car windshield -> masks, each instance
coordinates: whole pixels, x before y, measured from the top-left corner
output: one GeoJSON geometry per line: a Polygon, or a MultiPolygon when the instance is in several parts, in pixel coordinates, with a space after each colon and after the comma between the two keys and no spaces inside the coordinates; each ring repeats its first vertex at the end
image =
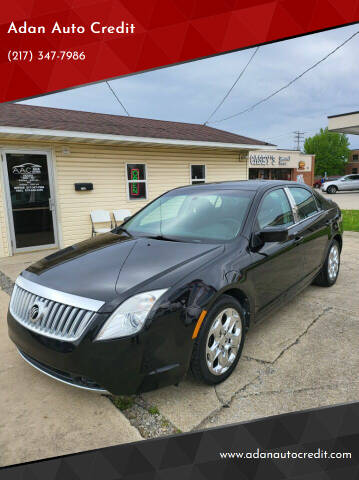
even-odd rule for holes
{"type": "Polygon", "coordinates": [[[125,223],[124,227],[129,234],[143,236],[161,238],[180,241],[201,242],[224,242],[233,240],[241,230],[253,195],[252,191],[230,190],[215,191],[211,190],[203,190],[196,192],[194,188],[191,192],[173,191],[160,197],[146,207],[136,215],[125,223]]]}

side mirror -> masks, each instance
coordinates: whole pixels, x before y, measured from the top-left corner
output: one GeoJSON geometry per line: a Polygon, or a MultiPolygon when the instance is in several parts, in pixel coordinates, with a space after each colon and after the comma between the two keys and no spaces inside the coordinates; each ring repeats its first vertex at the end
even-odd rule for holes
{"type": "Polygon", "coordinates": [[[287,227],[281,227],[268,227],[258,233],[260,237],[264,243],[283,242],[287,240],[288,240],[288,231],[287,227]]]}
{"type": "Polygon", "coordinates": [[[258,251],[263,247],[265,243],[283,242],[288,240],[289,236],[287,227],[279,226],[281,227],[267,227],[261,231],[253,233],[251,241],[251,249],[254,251],[258,251]]]}

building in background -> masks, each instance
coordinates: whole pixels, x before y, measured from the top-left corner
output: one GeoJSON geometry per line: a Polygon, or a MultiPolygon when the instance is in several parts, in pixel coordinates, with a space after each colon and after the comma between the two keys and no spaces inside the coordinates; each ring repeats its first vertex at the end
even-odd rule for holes
{"type": "Polygon", "coordinates": [[[276,147],[267,143],[202,125],[137,118],[15,104],[0,105],[0,146],[2,153],[2,166],[0,186],[0,257],[20,252],[50,248],[65,247],[90,237],[92,232],[90,216],[91,210],[102,209],[111,212],[118,209],[128,209],[133,214],[159,195],[170,189],[184,185],[227,180],[244,180],[248,178],[248,152],[263,149],[270,150],[276,147]]]}
{"type": "Polygon", "coordinates": [[[248,159],[249,175],[249,179],[262,179],[285,180],[299,181],[313,187],[314,179],[315,156],[303,154],[299,151],[295,150],[263,150],[261,151],[250,151],[248,159]]]}
{"type": "Polygon", "coordinates": [[[358,174],[359,172],[359,150],[357,149],[353,149],[355,150],[352,150],[349,157],[348,162],[345,167],[345,174],[358,174]]]}
{"type": "MultiPolygon", "coordinates": [[[[359,135],[359,111],[346,113],[330,116],[328,116],[328,130],[331,131],[340,133],[349,134],[359,135]]],[[[345,169],[345,174],[355,174],[359,173],[359,150],[352,150],[345,169]]]]}

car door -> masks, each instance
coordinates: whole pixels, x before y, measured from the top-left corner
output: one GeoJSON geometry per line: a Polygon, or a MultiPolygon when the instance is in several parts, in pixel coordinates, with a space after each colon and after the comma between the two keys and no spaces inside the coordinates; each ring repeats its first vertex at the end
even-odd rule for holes
{"type": "Polygon", "coordinates": [[[296,224],[291,228],[291,232],[302,244],[301,252],[302,254],[302,264],[303,272],[305,272],[306,276],[311,274],[320,267],[326,254],[330,233],[330,228],[328,215],[327,211],[322,209],[311,191],[303,187],[297,186],[288,186],[287,191],[295,211],[296,224]]]}
{"type": "Polygon", "coordinates": [[[353,177],[353,190],[359,190],[359,174],[354,174],[353,177]]]}
{"type": "Polygon", "coordinates": [[[352,190],[356,189],[355,183],[356,184],[354,176],[355,177],[358,175],[348,175],[342,178],[339,185],[338,184],[339,190],[346,190],[344,191],[352,190]]]}
{"type": "MultiPolygon", "coordinates": [[[[255,312],[262,312],[281,301],[282,296],[305,275],[303,268],[303,239],[292,235],[285,242],[266,243],[259,251],[251,252],[252,264],[247,276],[252,288],[255,301],[255,312]]],[[[287,226],[289,230],[296,225],[292,208],[284,188],[275,188],[264,194],[257,211],[252,230],[252,234],[268,227],[279,226],[287,226]]]]}

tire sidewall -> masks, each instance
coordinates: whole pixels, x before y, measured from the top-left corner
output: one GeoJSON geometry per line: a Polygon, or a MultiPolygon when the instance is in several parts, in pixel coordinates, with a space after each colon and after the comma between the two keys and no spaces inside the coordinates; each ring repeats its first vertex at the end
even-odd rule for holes
{"type": "Polygon", "coordinates": [[[229,377],[235,368],[240,358],[244,343],[245,337],[245,314],[244,310],[239,302],[231,296],[223,295],[214,305],[206,317],[199,334],[197,338],[200,370],[203,380],[207,383],[214,384],[219,383],[229,377]],[[241,321],[242,336],[236,359],[228,370],[223,375],[214,375],[209,371],[206,360],[206,345],[208,333],[216,316],[226,308],[233,308],[238,311],[241,321]]]}
{"type": "Polygon", "coordinates": [[[327,190],[329,194],[335,194],[337,191],[337,187],[333,186],[329,186],[327,190]]]}

